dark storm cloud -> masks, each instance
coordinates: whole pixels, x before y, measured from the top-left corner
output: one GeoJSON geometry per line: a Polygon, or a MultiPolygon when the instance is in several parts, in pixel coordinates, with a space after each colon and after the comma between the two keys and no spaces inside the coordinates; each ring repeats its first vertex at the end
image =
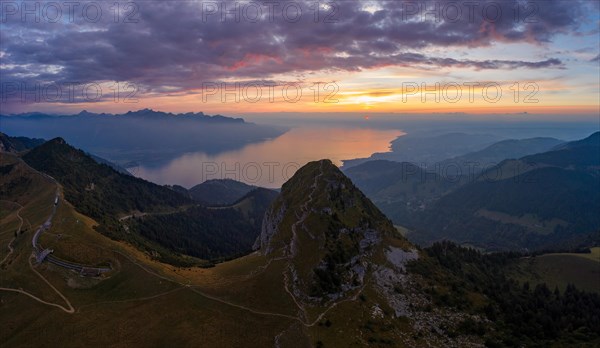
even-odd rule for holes
{"type": "MultiPolygon", "coordinates": [[[[334,1],[335,13],[328,17],[332,10],[323,8],[315,23],[314,1],[294,2],[286,17],[281,13],[287,3],[280,3],[271,14],[269,6],[260,5],[264,16],[258,21],[252,20],[254,12],[239,12],[241,18],[237,23],[231,14],[223,22],[220,11],[212,14],[208,7],[217,2],[165,1],[138,1],[136,14],[132,17],[138,23],[122,23],[126,12],[122,10],[117,24],[108,3],[103,4],[103,14],[96,24],[76,15],[72,23],[50,23],[42,18],[39,24],[31,18],[24,20],[18,15],[12,15],[3,7],[0,55],[3,80],[33,83],[66,82],[130,81],[145,87],[149,91],[159,91],[168,88],[179,90],[200,88],[203,82],[232,77],[244,79],[262,79],[278,74],[297,76],[315,71],[356,71],[384,66],[447,67],[463,67],[476,69],[559,68],[563,65],[557,58],[540,61],[509,60],[476,60],[429,56],[423,49],[441,47],[480,47],[499,42],[527,42],[533,44],[543,44],[559,33],[577,33],[579,21],[585,16],[586,1],[543,0],[535,2],[535,8],[523,7],[523,1],[373,1],[379,6],[373,12],[366,11],[362,1],[334,1]],[[302,8],[302,15],[295,21],[293,8],[302,8]],[[461,5],[458,13],[452,4],[461,5]],[[515,8],[520,8],[516,17],[515,8]]],[[[228,9],[232,9],[234,2],[227,2],[228,9]]]]}

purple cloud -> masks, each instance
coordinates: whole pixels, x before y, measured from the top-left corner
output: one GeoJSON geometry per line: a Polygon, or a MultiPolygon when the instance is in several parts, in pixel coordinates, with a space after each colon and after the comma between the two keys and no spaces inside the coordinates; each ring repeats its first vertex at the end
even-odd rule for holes
{"type": "Polygon", "coordinates": [[[431,56],[424,50],[439,47],[484,47],[500,42],[545,44],[558,34],[576,33],[580,21],[586,14],[587,1],[544,0],[525,3],[517,0],[490,1],[375,1],[376,8],[370,9],[361,1],[336,1],[331,8],[321,8],[317,19],[313,1],[279,2],[272,13],[264,4],[260,6],[263,16],[254,20],[254,8],[240,8],[238,22],[230,12],[223,20],[221,11],[210,6],[224,4],[231,11],[236,2],[138,1],[134,10],[121,8],[118,16],[104,3],[101,18],[95,23],[77,16],[69,24],[63,12],[63,23],[51,23],[43,18],[37,24],[31,16],[25,20],[3,4],[0,56],[3,81],[35,83],[68,82],[129,81],[145,87],[147,91],[175,90],[182,91],[201,87],[202,82],[234,77],[242,79],[267,79],[279,74],[300,74],[321,70],[357,71],[384,66],[445,67],[460,67],[476,69],[561,68],[563,63],[555,57],[541,61],[513,60],[481,60],[431,56]],[[138,23],[122,23],[128,14],[138,23]],[[303,10],[296,21],[296,8],[303,10]]]}

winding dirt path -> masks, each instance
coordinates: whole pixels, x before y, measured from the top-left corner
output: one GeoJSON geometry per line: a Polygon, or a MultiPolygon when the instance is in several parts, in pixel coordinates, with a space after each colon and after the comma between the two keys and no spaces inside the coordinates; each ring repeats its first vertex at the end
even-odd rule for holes
{"type": "Polygon", "coordinates": [[[18,293],[23,294],[41,303],[58,308],[69,314],[74,314],[75,310],[68,299],[59,291],[45,278],[38,272],[33,268],[30,257],[28,261],[31,269],[36,274],[50,287],[64,300],[68,307],[68,308],[58,304],[46,301],[26,291],[19,289],[0,287],[0,290],[5,291],[14,292],[18,293]]]}
{"type": "Polygon", "coordinates": [[[75,311],[74,307],[73,307],[68,299],[57,289],[44,277],[36,270],[35,270],[31,261],[33,257],[33,255],[29,258],[28,262],[31,270],[35,273],[52,289],[64,300],[67,305],[68,305],[69,309],[67,309],[64,307],[59,305],[55,305],[62,309],[66,312],[72,315],[75,311]]]}
{"type": "Polygon", "coordinates": [[[229,306],[248,311],[249,312],[260,315],[265,315],[286,318],[292,320],[303,322],[299,317],[294,316],[285,314],[254,310],[254,309],[225,300],[219,298],[214,296],[209,295],[198,290],[191,286],[188,286],[189,289],[198,294],[204,297],[209,299],[229,306]]]}
{"type": "Polygon", "coordinates": [[[45,301],[23,290],[19,289],[8,288],[0,287],[0,290],[5,291],[20,293],[30,297],[31,298],[39,302],[47,305],[56,307],[66,312],[71,314],[75,311],[71,309],[68,309],[60,305],[53,303],[45,301]]]}
{"type": "Polygon", "coordinates": [[[123,303],[143,301],[150,300],[171,294],[172,293],[185,289],[185,287],[180,287],[161,293],[155,295],[144,297],[121,300],[107,301],[91,303],[80,306],[77,308],[76,312],[79,313],[83,307],[84,308],[99,305],[119,303],[123,303]]]}

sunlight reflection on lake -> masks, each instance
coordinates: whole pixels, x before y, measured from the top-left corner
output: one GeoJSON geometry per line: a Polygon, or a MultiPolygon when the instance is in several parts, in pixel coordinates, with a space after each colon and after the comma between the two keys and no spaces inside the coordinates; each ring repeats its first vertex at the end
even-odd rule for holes
{"type": "Polygon", "coordinates": [[[376,152],[387,152],[391,141],[404,133],[399,130],[386,130],[347,128],[295,128],[274,139],[248,145],[239,150],[210,155],[201,152],[187,153],[159,167],[142,166],[135,168],[134,175],[159,184],[176,184],[188,188],[210,179],[228,178],[263,187],[277,188],[293,175],[298,168],[311,161],[327,158],[332,160],[338,166],[342,165],[342,160],[347,159],[367,157],[376,152]]]}

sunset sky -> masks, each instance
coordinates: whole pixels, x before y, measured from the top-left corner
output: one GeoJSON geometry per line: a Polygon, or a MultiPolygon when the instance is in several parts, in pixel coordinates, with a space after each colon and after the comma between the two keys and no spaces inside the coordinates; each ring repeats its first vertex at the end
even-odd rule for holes
{"type": "Polygon", "coordinates": [[[595,0],[481,1],[346,1],[328,2],[302,1],[274,3],[242,1],[138,1],[126,3],[81,3],[73,10],[61,3],[51,6],[43,2],[3,2],[0,11],[0,32],[1,112],[5,114],[34,111],[73,113],[81,111],[116,112],[146,108],[175,112],[202,111],[206,113],[237,114],[260,112],[354,112],[377,113],[402,112],[533,113],[599,116],[600,2],[595,0]]]}

